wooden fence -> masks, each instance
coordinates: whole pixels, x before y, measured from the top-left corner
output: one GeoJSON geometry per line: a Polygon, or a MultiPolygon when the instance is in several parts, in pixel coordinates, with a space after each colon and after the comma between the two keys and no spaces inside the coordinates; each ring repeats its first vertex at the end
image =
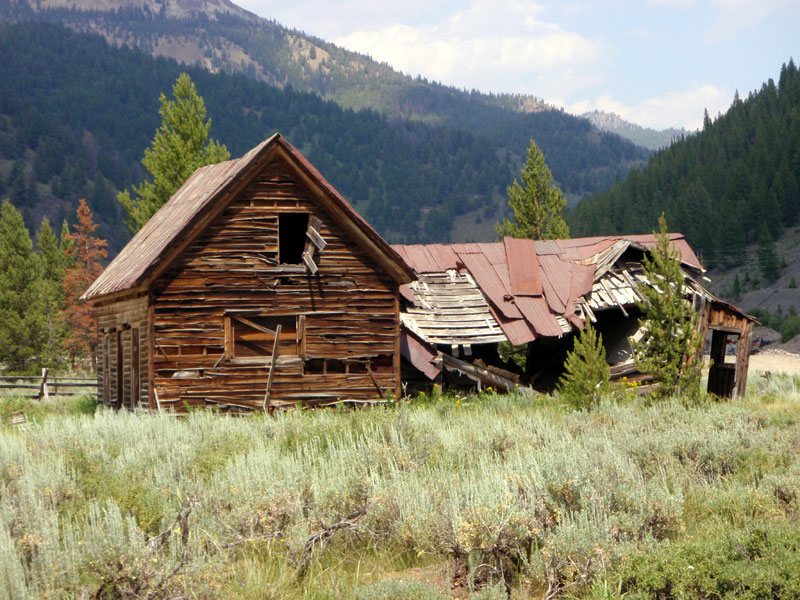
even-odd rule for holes
{"type": "Polygon", "coordinates": [[[42,376],[0,376],[0,390],[21,390],[26,391],[25,396],[40,400],[49,398],[50,395],[69,396],[83,394],[88,391],[96,393],[97,389],[97,378],[61,377],[49,376],[48,369],[42,369],[42,376]]]}

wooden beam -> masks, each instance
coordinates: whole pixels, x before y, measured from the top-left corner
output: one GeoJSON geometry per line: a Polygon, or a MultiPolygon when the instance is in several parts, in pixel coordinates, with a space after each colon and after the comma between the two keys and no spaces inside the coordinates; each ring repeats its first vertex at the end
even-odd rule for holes
{"type": "Polygon", "coordinates": [[[439,353],[443,366],[451,370],[456,370],[481,383],[489,383],[499,388],[503,388],[507,391],[515,390],[517,383],[490,371],[461,360],[444,353],[439,353]]]}
{"type": "Polygon", "coordinates": [[[279,323],[276,328],[276,334],[274,344],[273,346],[272,359],[270,366],[264,401],[264,412],[269,414],[270,406],[270,399],[271,389],[279,351],[279,341],[282,327],[279,323]]]}

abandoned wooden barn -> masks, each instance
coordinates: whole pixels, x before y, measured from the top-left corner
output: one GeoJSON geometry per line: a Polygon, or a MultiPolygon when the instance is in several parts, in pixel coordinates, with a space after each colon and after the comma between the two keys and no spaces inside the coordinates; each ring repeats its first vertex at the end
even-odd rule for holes
{"type": "MultiPolygon", "coordinates": [[[[576,333],[589,319],[602,334],[613,379],[624,377],[646,381],[650,376],[636,371],[629,338],[641,335],[640,287],[650,285],[642,270],[642,257],[656,243],[653,234],[540,241],[507,238],[497,243],[401,245],[393,246],[416,273],[416,280],[399,288],[403,297],[401,312],[405,379],[419,384],[445,379],[455,383],[466,378],[483,385],[508,390],[522,383],[544,391],[552,389],[562,371],[564,360],[576,333]],[[509,342],[515,346],[527,345],[526,369],[522,371],[514,363],[500,359],[498,343],[509,342]]],[[[670,234],[671,245],[680,252],[688,299],[699,313],[698,326],[702,337],[711,332],[712,366],[707,390],[720,396],[742,395],[746,384],[750,339],[754,320],[735,307],[714,296],[698,282],[704,270],[682,234],[670,234]]]]}
{"type": "Polygon", "coordinates": [[[134,237],[83,296],[96,304],[102,337],[98,378],[101,403],[118,407],[167,407],[180,411],[190,407],[214,405],[224,410],[242,411],[305,404],[372,401],[389,393],[400,394],[399,285],[410,282],[413,274],[398,254],[374,231],[304,157],[277,133],[239,159],[198,169],[134,237]]]}

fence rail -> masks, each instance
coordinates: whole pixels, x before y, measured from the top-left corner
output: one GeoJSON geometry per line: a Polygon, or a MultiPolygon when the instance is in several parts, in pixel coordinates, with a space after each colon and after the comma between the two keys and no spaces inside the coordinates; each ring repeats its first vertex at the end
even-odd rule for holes
{"type": "Polygon", "coordinates": [[[97,380],[93,378],[67,377],[55,377],[49,376],[48,369],[44,368],[41,376],[0,376],[0,390],[36,390],[36,393],[30,393],[25,395],[38,400],[47,399],[51,395],[69,396],[82,394],[91,389],[97,391],[97,380]]]}

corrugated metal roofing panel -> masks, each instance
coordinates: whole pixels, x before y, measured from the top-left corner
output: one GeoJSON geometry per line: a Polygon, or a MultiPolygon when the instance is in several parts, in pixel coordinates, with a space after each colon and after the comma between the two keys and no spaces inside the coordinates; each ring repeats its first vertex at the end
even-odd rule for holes
{"type": "Polygon", "coordinates": [[[537,240],[534,242],[536,253],[541,256],[543,255],[560,254],[562,251],[562,247],[559,241],[553,240],[537,240]]]}
{"type": "Polygon", "coordinates": [[[525,318],[533,327],[538,336],[560,336],[564,333],[560,324],[550,310],[547,303],[544,298],[540,297],[524,296],[515,297],[515,304],[523,314],[525,318]]]}
{"type": "Polygon", "coordinates": [[[443,272],[449,269],[455,269],[458,261],[458,257],[451,246],[443,244],[432,244],[428,246],[428,250],[432,258],[437,264],[439,268],[438,271],[443,272]]]}
{"type": "Polygon", "coordinates": [[[490,306],[493,315],[509,341],[513,345],[518,346],[535,340],[537,336],[535,332],[528,322],[524,318],[514,319],[509,319],[505,317],[496,309],[492,306],[490,306]]]}
{"type": "Polygon", "coordinates": [[[458,252],[459,256],[484,293],[490,300],[506,317],[514,319],[522,318],[522,314],[510,300],[510,291],[500,278],[495,269],[482,253],[478,254],[464,253],[458,252]]]}
{"type": "Polygon", "coordinates": [[[437,356],[436,352],[421,342],[412,334],[404,330],[401,330],[400,345],[401,355],[407,359],[411,364],[432,380],[436,378],[442,370],[433,363],[437,356]]]}
{"type": "Polygon", "coordinates": [[[536,255],[535,244],[533,240],[527,240],[504,237],[505,260],[507,261],[511,293],[517,295],[531,295],[540,296],[542,292],[542,285],[539,270],[539,263],[536,255]]]}
{"type": "Polygon", "coordinates": [[[494,243],[483,243],[479,244],[481,250],[484,254],[491,265],[504,264],[506,263],[506,251],[503,243],[498,242],[494,243]]]}
{"type": "Polygon", "coordinates": [[[557,314],[564,314],[570,293],[571,279],[571,271],[572,263],[567,261],[563,261],[557,256],[549,255],[538,258],[540,262],[544,295],[553,312],[557,314]]]}
{"type": "Polygon", "coordinates": [[[394,245],[392,246],[411,268],[418,273],[438,272],[442,270],[432,256],[425,245],[394,245]]]}

